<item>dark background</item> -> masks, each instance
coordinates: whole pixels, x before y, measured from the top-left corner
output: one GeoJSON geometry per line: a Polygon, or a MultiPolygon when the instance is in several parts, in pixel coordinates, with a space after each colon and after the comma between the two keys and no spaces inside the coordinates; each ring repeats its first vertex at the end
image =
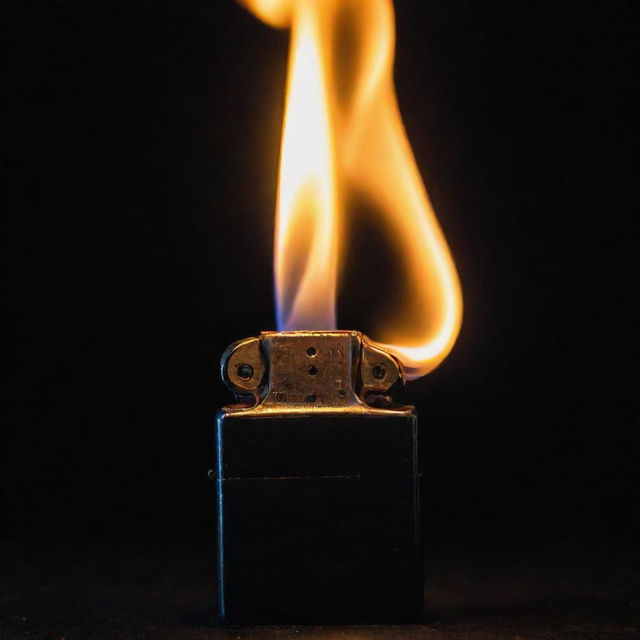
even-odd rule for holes
{"type": "MultiPolygon", "coordinates": [[[[99,2],[3,2],[0,13],[5,65],[3,76],[4,223],[2,249],[6,335],[2,442],[3,532],[6,539],[41,541],[137,538],[213,539],[213,490],[205,475],[212,461],[212,421],[215,410],[231,398],[216,373],[221,352],[232,341],[274,327],[271,266],[274,203],[288,33],[269,29],[229,0],[106,0],[99,2]]],[[[632,539],[639,532],[638,482],[636,259],[634,188],[625,151],[632,120],[624,114],[635,82],[630,54],[637,34],[631,2],[430,2],[396,0],[398,43],[396,74],[399,101],[415,154],[460,272],[465,298],[464,325],[454,352],[436,372],[409,386],[423,422],[424,506],[427,540],[632,539]]],[[[347,277],[340,297],[342,328],[372,329],[371,315],[386,304],[375,283],[385,278],[385,257],[366,250],[367,236],[359,239],[353,273],[369,272],[364,296],[359,278],[347,277]]]]}

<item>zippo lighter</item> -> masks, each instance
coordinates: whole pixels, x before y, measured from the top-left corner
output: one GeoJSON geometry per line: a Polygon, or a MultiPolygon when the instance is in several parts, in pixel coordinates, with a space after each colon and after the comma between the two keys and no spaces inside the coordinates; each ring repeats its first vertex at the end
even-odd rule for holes
{"type": "Polygon", "coordinates": [[[358,331],[267,332],[231,345],[222,358],[222,377],[235,395],[237,403],[223,408],[217,416],[215,435],[215,477],[217,510],[218,612],[222,624],[395,623],[419,620],[423,607],[423,587],[416,415],[413,407],[395,402],[404,385],[401,367],[395,358],[374,345],[358,331]]]}

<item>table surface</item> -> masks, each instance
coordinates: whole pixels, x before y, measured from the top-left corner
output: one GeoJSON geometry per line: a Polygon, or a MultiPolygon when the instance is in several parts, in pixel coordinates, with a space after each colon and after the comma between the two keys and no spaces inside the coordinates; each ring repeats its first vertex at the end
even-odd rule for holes
{"type": "Polygon", "coordinates": [[[454,544],[428,546],[426,557],[425,617],[423,624],[406,626],[216,628],[213,591],[214,557],[211,545],[150,540],[140,543],[111,541],[51,546],[3,543],[0,592],[0,640],[36,638],[116,640],[129,638],[233,640],[244,639],[285,640],[305,638],[328,640],[420,639],[475,640],[510,638],[521,640],[595,640],[640,639],[640,555],[630,544],[570,542],[501,546],[454,544]]]}

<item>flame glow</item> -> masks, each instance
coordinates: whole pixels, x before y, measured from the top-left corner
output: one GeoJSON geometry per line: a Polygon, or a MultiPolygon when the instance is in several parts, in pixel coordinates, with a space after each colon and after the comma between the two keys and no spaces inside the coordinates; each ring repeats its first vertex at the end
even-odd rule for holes
{"type": "Polygon", "coordinates": [[[353,192],[364,195],[384,221],[390,242],[394,243],[405,261],[412,287],[402,306],[400,320],[381,330],[379,345],[398,357],[410,379],[421,376],[436,368],[452,348],[461,326],[462,298],[456,269],[425,189],[400,117],[393,81],[393,61],[395,38],[392,0],[240,0],[267,24],[292,29],[276,215],[275,275],[279,330],[334,329],[338,256],[346,195],[353,192]],[[402,324],[401,318],[411,318],[411,328],[402,324]]]}

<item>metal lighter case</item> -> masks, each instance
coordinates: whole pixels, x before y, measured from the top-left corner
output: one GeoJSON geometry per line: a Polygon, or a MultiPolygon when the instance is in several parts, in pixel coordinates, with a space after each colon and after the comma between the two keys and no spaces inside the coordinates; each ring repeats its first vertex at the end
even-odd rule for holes
{"type": "Polygon", "coordinates": [[[303,331],[299,332],[269,332],[233,344],[222,357],[222,376],[239,402],[219,411],[215,432],[215,468],[218,538],[218,612],[221,623],[236,625],[247,624],[395,623],[417,621],[423,610],[423,588],[416,416],[413,407],[398,404],[392,399],[403,384],[402,369],[396,360],[357,331],[303,331]]]}

